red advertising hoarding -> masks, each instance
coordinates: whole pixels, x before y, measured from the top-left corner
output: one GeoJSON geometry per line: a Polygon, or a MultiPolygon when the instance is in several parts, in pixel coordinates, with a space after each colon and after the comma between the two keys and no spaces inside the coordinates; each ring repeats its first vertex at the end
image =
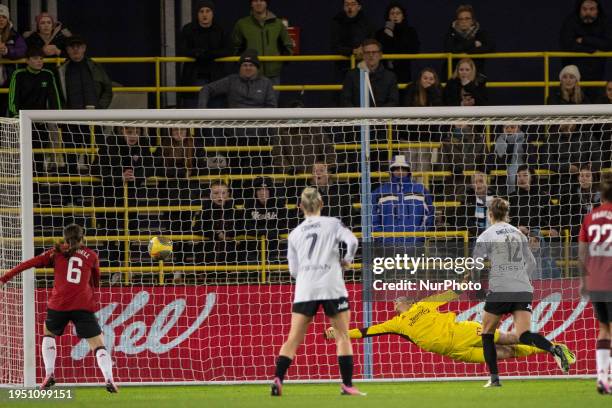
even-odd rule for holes
{"type": "MultiPolygon", "coordinates": [[[[235,381],[266,380],[272,378],[276,355],[289,330],[292,293],[292,285],[201,286],[107,287],[100,289],[100,308],[98,315],[107,345],[111,345],[115,375],[119,382],[210,381],[235,381]]],[[[570,296],[559,302],[548,302],[559,299],[561,287],[555,288],[546,280],[545,299],[534,302],[534,321],[539,330],[546,334],[553,333],[555,341],[566,343],[577,354],[578,362],[572,369],[572,374],[591,374],[594,368],[591,357],[596,331],[596,322],[590,305],[583,303],[575,296],[570,296]]],[[[485,364],[456,363],[447,358],[423,351],[398,336],[373,337],[373,378],[419,378],[485,375],[485,364]]],[[[316,318],[288,374],[288,379],[337,379],[338,374],[334,343],[324,340],[322,334],[327,324],[321,312],[316,318]]],[[[94,357],[84,342],[75,337],[71,325],[59,341],[56,376],[60,382],[102,382],[94,357]]],[[[542,375],[561,374],[550,356],[540,354],[528,358],[508,360],[500,363],[501,375],[542,375]]],[[[475,301],[458,301],[441,307],[455,312],[458,319],[473,319],[484,304],[475,301]]],[[[354,327],[361,327],[363,318],[361,285],[349,285],[354,327]]],[[[37,347],[39,347],[48,291],[40,288],[37,292],[37,347]]],[[[385,302],[373,302],[373,322],[380,322],[392,317],[392,304],[385,302]]],[[[363,340],[355,340],[356,378],[363,378],[363,340]]],[[[42,360],[37,349],[37,375],[39,382],[43,376],[42,360]]],[[[545,286],[536,281],[536,288],[545,286]]]]}

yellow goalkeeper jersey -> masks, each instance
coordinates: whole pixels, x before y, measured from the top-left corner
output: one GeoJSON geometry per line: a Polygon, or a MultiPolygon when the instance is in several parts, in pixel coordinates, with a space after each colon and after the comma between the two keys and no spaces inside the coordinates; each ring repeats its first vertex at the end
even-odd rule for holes
{"type": "Polygon", "coordinates": [[[389,334],[397,334],[414,343],[424,350],[441,354],[445,354],[451,350],[456,314],[451,312],[441,313],[437,309],[449,301],[459,297],[453,290],[444,293],[431,296],[412,305],[410,309],[402,313],[394,318],[383,323],[360,329],[351,329],[348,334],[352,338],[361,338],[389,334]]]}

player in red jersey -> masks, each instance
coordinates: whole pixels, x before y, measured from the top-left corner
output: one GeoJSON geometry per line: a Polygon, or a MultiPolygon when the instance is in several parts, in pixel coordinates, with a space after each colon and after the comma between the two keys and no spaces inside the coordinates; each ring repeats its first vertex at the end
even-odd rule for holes
{"type": "Polygon", "coordinates": [[[68,322],[72,321],[78,337],[86,339],[104,376],[107,391],[115,393],[119,390],[113,380],[111,356],[105,347],[101,329],[94,313],[97,306],[94,290],[100,284],[100,273],[99,260],[96,252],[82,245],[83,229],[80,225],[72,224],[64,228],[64,242],[57,245],[41,254],[14,267],[0,278],[0,287],[16,275],[32,267],[39,268],[54,266],[54,285],[48,304],[41,350],[46,372],[46,377],[39,388],[46,389],[55,384],[54,372],[56,355],[56,345],[55,336],[61,336],[68,322]]]}
{"type": "Polygon", "coordinates": [[[612,388],[608,375],[612,365],[611,361],[612,357],[611,343],[612,335],[612,173],[605,173],[600,183],[602,204],[586,216],[583,222],[579,237],[579,252],[580,266],[583,278],[582,285],[583,291],[589,294],[599,323],[599,331],[596,346],[597,390],[602,394],[612,394],[612,388]]]}

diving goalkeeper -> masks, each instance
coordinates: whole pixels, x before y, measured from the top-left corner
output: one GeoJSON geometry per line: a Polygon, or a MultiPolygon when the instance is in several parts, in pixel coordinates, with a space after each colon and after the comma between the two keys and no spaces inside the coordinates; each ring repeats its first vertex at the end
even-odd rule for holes
{"type": "MultiPolygon", "coordinates": [[[[413,301],[407,297],[400,297],[393,302],[397,316],[383,323],[360,329],[350,329],[349,334],[350,338],[356,339],[387,334],[396,334],[413,343],[423,350],[445,356],[457,361],[475,363],[485,363],[481,339],[482,327],[480,323],[472,321],[465,321],[457,322],[455,313],[451,312],[440,313],[437,308],[456,298],[460,295],[452,291],[434,295],[417,302],[413,301]]],[[[523,357],[538,353],[546,353],[538,348],[518,343],[518,337],[513,333],[496,330],[494,338],[498,359],[506,359],[518,357],[523,357]]],[[[575,356],[565,345],[559,344],[571,364],[575,363],[575,356]]],[[[333,339],[335,335],[333,328],[328,328],[325,332],[326,339],[333,339]]]]}

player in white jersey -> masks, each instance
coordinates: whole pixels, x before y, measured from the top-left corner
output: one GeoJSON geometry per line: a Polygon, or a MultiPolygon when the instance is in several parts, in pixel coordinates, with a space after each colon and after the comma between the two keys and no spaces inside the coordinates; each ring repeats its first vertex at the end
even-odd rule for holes
{"type": "Polygon", "coordinates": [[[365,395],[352,385],[353,363],[353,353],[348,332],[350,317],[348,295],[342,273],[352,262],[358,246],[358,242],[354,235],[337,219],[320,215],[323,204],[321,196],[315,188],[308,187],[301,194],[300,207],[306,219],[290,233],[288,241],[288,259],[290,274],[296,281],[290,333],[286,341],[281,348],[277,359],[275,376],[271,389],[271,396],[281,396],[282,388],[285,374],[295,356],[298,346],[302,343],[307,329],[321,305],[334,330],[341,335],[336,335],[337,354],[342,378],[341,393],[347,395],[365,395]],[[346,255],[340,260],[339,245],[341,241],[346,244],[346,255]]]}
{"type": "Polygon", "coordinates": [[[540,334],[531,332],[531,303],[533,299],[533,288],[530,281],[530,273],[536,268],[536,261],[529,248],[527,238],[516,228],[508,223],[509,203],[501,198],[494,198],[491,202],[488,213],[491,226],[478,237],[473,258],[484,258],[490,261],[489,289],[484,307],[482,339],[485,362],[489,369],[491,377],[485,387],[501,386],[498,373],[496,350],[494,340],[495,331],[503,314],[512,314],[515,332],[520,342],[550,352],[562,370],[567,373],[572,359],[568,351],[552,343],[540,334]]]}

